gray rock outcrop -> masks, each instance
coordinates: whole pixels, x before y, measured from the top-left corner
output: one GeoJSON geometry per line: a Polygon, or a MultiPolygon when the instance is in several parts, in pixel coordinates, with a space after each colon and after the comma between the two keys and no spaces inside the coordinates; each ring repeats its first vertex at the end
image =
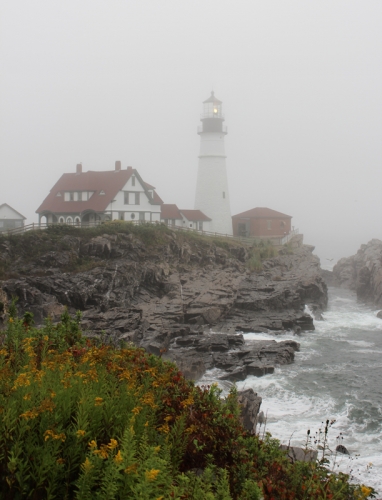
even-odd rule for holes
{"type": "Polygon", "coordinates": [[[258,416],[260,407],[262,402],[262,398],[260,397],[251,388],[238,392],[238,401],[241,407],[241,418],[244,428],[251,433],[255,435],[258,421],[258,416]]]}
{"type": "Polygon", "coordinates": [[[240,332],[266,332],[276,334],[287,330],[299,332],[314,330],[313,318],[303,311],[307,303],[318,319],[327,302],[327,288],[320,274],[319,259],[311,253],[312,248],[304,246],[265,261],[261,272],[250,272],[246,265],[250,249],[234,241],[227,241],[220,245],[213,240],[193,238],[170,230],[161,230],[151,236],[135,234],[126,223],[126,230],[112,234],[102,234],[91,238],[81,230],[78,237],[75,229],[59,237],[46,231],[0,240],[0,269],[6,269],[0,289],[9,302],[14,295],[18,298],[17,306],[21,315],[25,311],[33,312],[37,325],[48,315],[57,322],[66,306],[70,312],[82,311],[82,328],[90,335],[106,335],[134,343],[157,355],[163,355],[177,362],[186,375],[198,379],[209,367],[221,367],[229,380],[239,380],[248,375],[260,375],[273,372],[275,365],[292,362],[299,344],[271,341],[260,344],[245,344],[240,332]]]}
{"type": "Polygon", "coordinates": [[[355,291],[359,300],[364,302],[371,303],[378,307],[382,307],[382,240],[374,239],[365,245],[362,244],[356,255],[346,258],[340,259],[333,269],[334,285],[345,287],[355,291]]]}

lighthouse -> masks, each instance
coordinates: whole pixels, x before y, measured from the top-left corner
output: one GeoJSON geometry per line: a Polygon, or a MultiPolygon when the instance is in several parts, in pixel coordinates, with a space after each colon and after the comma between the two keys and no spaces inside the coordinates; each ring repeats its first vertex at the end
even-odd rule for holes
{"type": "Polygon", "coordinates": [[[195,200],[195,208],[201,211],[212,219],[210,225],[211,231],[219,233],[232,235],[232,224],[226,167],[226,160],[224,140],[227,130],[224,124],[224,116],[222,112],[222,102],[214,96],[214,92],[211,92],[211,96],[203,102],[203,112],[201,116],[202,125],[198,127],[198,133],[200,136],[200,150],[195,200]]]}

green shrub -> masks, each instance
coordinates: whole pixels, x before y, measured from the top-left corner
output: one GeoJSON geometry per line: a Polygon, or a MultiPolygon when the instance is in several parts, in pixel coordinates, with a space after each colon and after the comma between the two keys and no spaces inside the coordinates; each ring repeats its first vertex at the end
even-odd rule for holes
{"type": "Polygon", "coordinates": [[[268,435],[262,440],[245,432],[241,424],[235,388],[224,401],[217,386],[199,388],[184,378],[174,365],[132,346],[126,346],[120,349],[85,339],[79,329],[80,313],[73,320],[65,311],[59,324],[53,325],[48,319],[42,329],[34,329],[32,315],[25,315],[22,320],[9,316],[6,330],[0,338],[0,499],[141,499],[193,499],[198,500],[261,499],[362,499],[370,490],[348,484],[348,476],[331,474],[322,464],[310,463],[291,464],[279,447],[279,442],[268,435]]]}

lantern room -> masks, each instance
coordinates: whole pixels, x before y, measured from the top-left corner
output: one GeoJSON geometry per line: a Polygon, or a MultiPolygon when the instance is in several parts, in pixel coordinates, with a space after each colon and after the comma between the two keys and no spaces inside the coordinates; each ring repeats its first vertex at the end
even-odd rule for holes
{"type": "Polygon", "coordinates": [[[205,133],[214,133],[212,132],[222,133],[226,134],[226,129],[227,128],[223,127],[224,116],[222,112],[222,102],[216,98],[212,90],[211,95],[208,99],[203,102],[203,112],[201,116],[201,120],[203,124],[198,130],[198,134],[205,133]]]}

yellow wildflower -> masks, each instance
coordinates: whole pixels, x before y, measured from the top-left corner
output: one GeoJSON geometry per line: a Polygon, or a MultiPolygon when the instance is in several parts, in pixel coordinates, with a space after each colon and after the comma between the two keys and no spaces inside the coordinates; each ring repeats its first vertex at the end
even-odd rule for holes
{"type": "Polygon", "coordinates": [[[50,338],[46,335],[43,337],[44,341],[48,341],[49,339],[50,338]]]}
{"type": "Polygon", "coordinates": [[[37,417],[39,413],[35,410],[37,409],[32,409],[34,410],[29,410],[24,413],[20,415],[20,418],[25,418],[26,420],[31,419],[33,419],[37,417]]]}
{"type": "Polygon", "coordinates": [[[101,406],[103,402],[103,398],[99,397],[96,397],[95,400],[95,402],[94,406],[101,406]]]}
{"type": "Polygon", "coordinates": [[[158,428],[159,431],[164,433],[167,434],[169,433],[170,429],[167,423],[164,424],[158,428]]]}
{"type": "Polygon", "coordinates": [[[14,321],[12,317],[9,318],[9,323],[13,323],[14,321]]]}
{"type": "Polygon", "coordinates": [[[64,464],[65,462],[66,461],[62,458],[58,458],[56,461],[57,464],[64,464]]]}
{"type": "Polygon", "coordinates": [[[147,427],[149,426],[149,422],[147,420],[146,423],[145,422],[144,426],[147,427]]]}
{"type": "Polygon", "coordinates": [[[146,404],[153,408],[157,408],[158,406],[155,404],[154,397],[153,393],[149,392],[148,391],[141,399],[142,403],[146,404]]]}
{"type": "Polygon", "coordinates": [[[91,450],[92,449],[97,448],[97,444],[95,440],[93,440],[89,442],[89,446],[91,450]]]}
{"type": "Polygon", "coordinates": [[[31,398],[31,393],[27,393],[23,398],[25,400],[30,400],[31,398]]]}
{"type": "Polygon", "coordinates": [[[66,439],[66,437],[64,433],[56,434],[51,430],[46,430],[44,434],[45,441],[49,440],[49,438],[53,439],[54,440],[61,440],[63,443],[66,439]]]}
{"type": "Polygon", "coordinates": [[[194,404],[194,400],[191,394],[188,398],[181,402],[181,405],[184,407],[189,406],[193,404],[194,404]]]}
{"type": "Polygon", "coordinates": [[[196,426],[197,425],[191,424],[192,425],[185,430],[186,433],[191,433],[189,434],[196,432],[198,430],[196,426]]]}
{"type": "Polygon", "coordinates": [[[53,401],[48,398],[45,398],[41,403],[38,409],[40,413],[47,411],[52,412],[56,405],[53,402],[53,401]]]}
{"type": "Polygon", "coordinates": [[[142,409],[143,408],[139,406],[137,407],[136,407],[132,409],[132,413],[135,415],[138,415],[142,409]]]}
{"type": "Polygon", "coordinates": [[[147,480],[147,481],[151,482],[156,480],[158,473],[159,475],[160,470],[151,469],[150,471],[145,471],[145,476],[147,480]]]}
{"type": "Polygon", "coordinates": [[[154,447],[154,453],[158,453],[160,450],[161,446],[158,446],[154,447]]]}
{"type": "Polygon", "coordinates": [[[364,499],[368,498],[372,491],[372,489],[367,487],[364,485],[362,485],[361,488],[362,494],[364,499]]]}
{"type": "Polygon", "coordinates": [[[1,349],[0,351],[0,355],[6,356],[8,353],[6,349],[1,349]]]}
{"type": "Polygon", "coordinates": [[[116,455],[115,455],[114,459],[113,459],[115,463],[120,464],[123,460],[123,458],[121,454],[120,449],[116,455]]]}
{"type": "Polygon", "coordinates": [[[109,444],[106,446],[111,450],[115,449],[118,445],[118,441],[114,439],[111,439],[109,444]]]}
{"type": "Polygon", "coordinates": [[[25,373],[21,373],[17,378],[14,383],[13,389],[15,390],[16,388],[21,387],[25,387],[30,385],[29,374],[25,373]]]}
{"type": "Polygon", "coordinates": [[[77,430],[76,435],[78,436],[76,437],[81,437],[85,435],[86,433],[86,431],[84,430],[77,430]]]}
{"type": "Polygon", "coordinates": [[[104,459],[108,458],[108,447],[105,445],[101,445],[100,449],[98,450],[93,450],[93,454],[99,456],[100,456],[104,459]]]}
{"type": "Polygon", "coordinates": [[[137,468],[137,464],[133,464],[129,466],[123,471],[127,474],[134,473],[136,473],[137,468]]]}
{"type": "Polygon", "coordinates": [[[85,462],[80,466],[85,474],[89,473],[93,466],[90,461],[89,458],[86,458],[85,462]]]}
{"type": "Polygon", "coordinates": [[[49,440],[49,438],[54,436],[54,432],[52,430],[48,430],[44,432],[44,437],[45,441],[49,440]]]}

